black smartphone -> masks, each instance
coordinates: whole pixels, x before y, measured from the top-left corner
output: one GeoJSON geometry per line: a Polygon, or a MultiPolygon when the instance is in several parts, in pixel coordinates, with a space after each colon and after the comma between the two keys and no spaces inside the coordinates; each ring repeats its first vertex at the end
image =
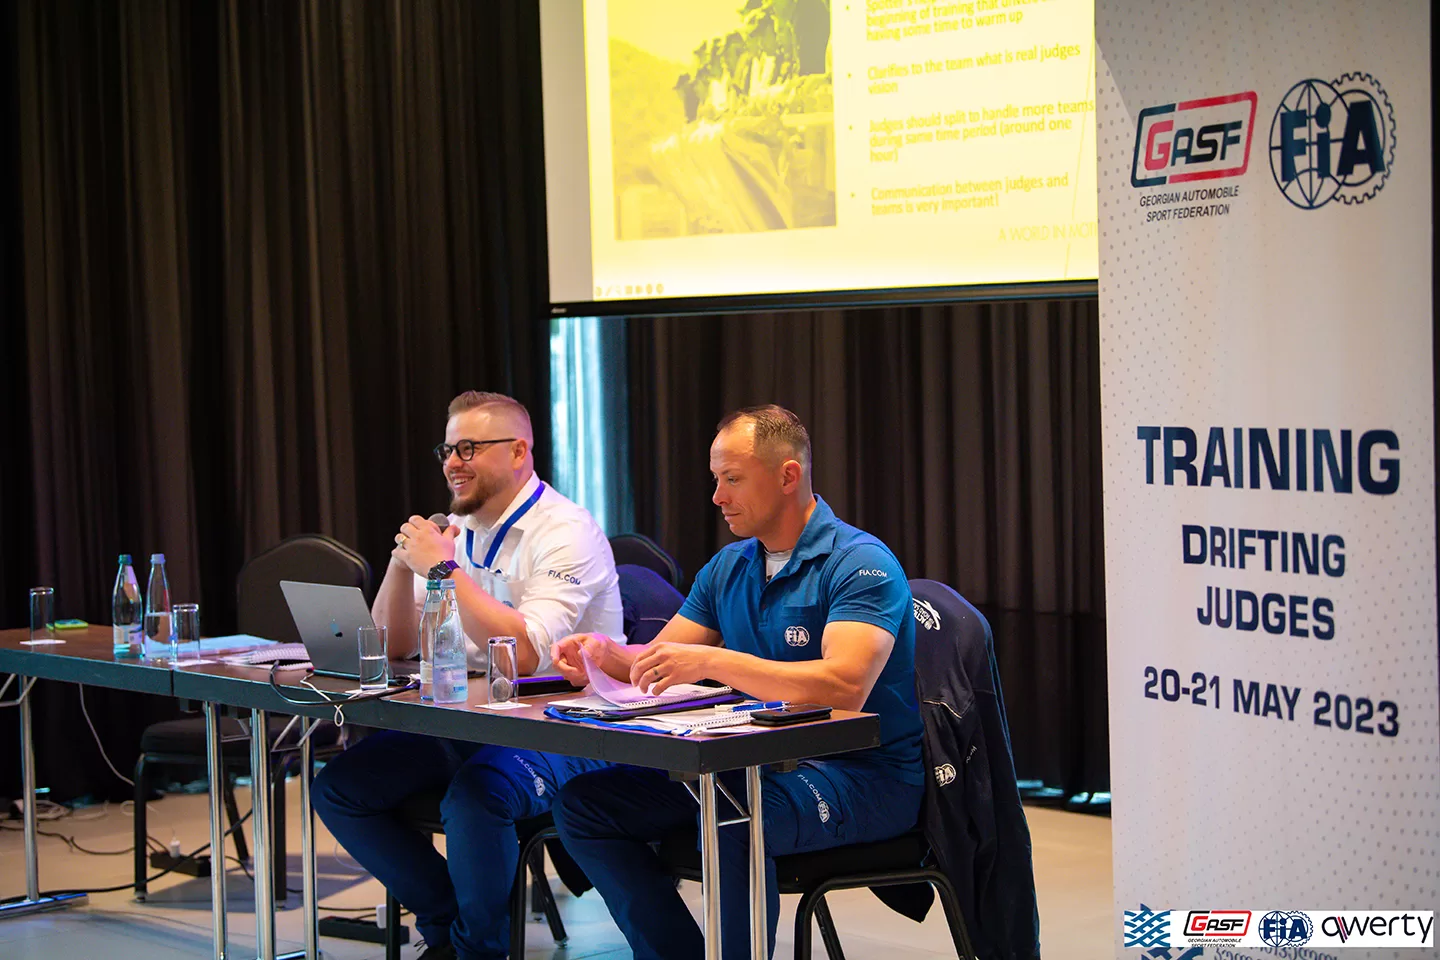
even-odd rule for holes
{"type": "Polygon", "coordinates": [[[757,725],[768,726],[780,726],[825,719],[831,715],[833,709],[829,706],[807,703],[790,704],[782,708],[756,711],[752,714],[751,722],[757,725]]]}

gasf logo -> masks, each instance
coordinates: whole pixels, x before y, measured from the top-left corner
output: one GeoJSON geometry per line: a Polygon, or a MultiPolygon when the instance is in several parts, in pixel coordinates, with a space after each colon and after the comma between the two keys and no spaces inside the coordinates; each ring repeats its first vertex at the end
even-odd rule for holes
{"type": "Polygon", "coordinates": [[[1368,73],[1348,73],[1333,81],[1309,79],[1297,83],[1285,94],[1272,122],[1269,145],[1272,174],[1285,199],[1301,209],[1317,209],[1336,199],[1345,204],[1358,204],[1374,197],[1384,185],[1393,164],[1396,138],[1393,108],[1382,86],[1368,73]]]}
{"type": "Polygon", "coordinates": [[[1272,911],[1265,914],[1259,922],[1258,933],[1262,941],[1272,948],[1304,946],[1314,933],[1313,923],[1306,913],[1299,911],[1272,911]]]}
{"type": "Polygon", "coordinates": [[[1154,106],[1141,110],[1137,125],[1137,135],[1132,163],[1131,185],[1138,188],[1175,183],[1241,176],[1247,171],[1257,102],[1256,92],[1246,92],[1154,106]]]}
{"type": "Polygon", "coordinates": [[[940,630],[941,617],[936,610],[928,601],[912,598],[912,607],[914,618],[926,630],[940,630]]]}
{"type": "Polygon", "coordinates": [[[784,636],[786,644],[795,647],[805,646],[809,643],[810,637],[807,629],[802,626],[794,625],[786,628],[784,636]]]}
{"type": "Polygon", "coordinates": [[[934,768],[934,773],[938,787],[944,787],[950,784],[956,779],[957,773],[956,769],[951,763],[946,763],[934,768]]]}
{"type": "Polygon", "coordinates": [[[1184,929],[1185,936],[1193,940],[1240,940],[1247,934],[1251,919],[1251,910],[1201,910],[1188,912],[1184,929]]]}

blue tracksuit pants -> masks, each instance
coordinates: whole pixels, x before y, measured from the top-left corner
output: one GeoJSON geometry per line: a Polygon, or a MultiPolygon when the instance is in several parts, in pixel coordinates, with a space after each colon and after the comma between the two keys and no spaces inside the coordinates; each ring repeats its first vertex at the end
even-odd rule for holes
{"type": "Polygon", "coordinates": [[[430,947],[452,943],[461,959],[505,958],[509,948],[509,897],[520,854],[514,821],[546,813],[562,785],[577,774],[607,766],[602,762],[390,731],[370,735],[327,763],[314,781],[313,807],[338,841],[415,915],[417,929],[430,947]],[[408,796],[420,789],[446,789],[441,808],[449,860],[437,851],[430,837],[404,825],[393,813],[408,796]]]}
{"type": "MultiPolygon", "coordinates": [[[[566,785],[552,811],[565,846],[598,889],[638,960],[692,960],[703,955],[703,936],[649,843],[677,829],[698,822],[698,807],[685,788],[663,772],[635,767],[613,767],[577,776],[566,785]]],[[[769,950],[773,953],[779,905],[773,856],[889,838],[916,826],[924,785],[904,783],[883,768],[861,762],[828,760],[802,763],[794,772],[764,774],[762,787],[765,843],[769,950]]],[[[749,958],[749,912],[748,825],[740,824],[720,829],[721,900],[723,955],[727,960],[749,958]]],[[[745,798],[745,777],[739,771],[720,775],[737,799],[745,798]]],[[[736,814],[722,795],[718,804],[721,821],[736,814]]]]}

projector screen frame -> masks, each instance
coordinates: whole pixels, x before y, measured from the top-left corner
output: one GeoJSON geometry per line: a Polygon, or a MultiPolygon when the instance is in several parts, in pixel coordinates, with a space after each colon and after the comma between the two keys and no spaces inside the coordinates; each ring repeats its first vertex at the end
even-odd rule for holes
{"type": "Polygon", "coordinates": [[[843,309],[925,305],[961,302],[1078,299],[1098,297],[1098,280],[1024,282],[952,286],[756,294],[735,294],[685,298],[652,298],[594,301],[550,302],[550,317],[635,317],[779,312],[801,310],[843,309]]]}

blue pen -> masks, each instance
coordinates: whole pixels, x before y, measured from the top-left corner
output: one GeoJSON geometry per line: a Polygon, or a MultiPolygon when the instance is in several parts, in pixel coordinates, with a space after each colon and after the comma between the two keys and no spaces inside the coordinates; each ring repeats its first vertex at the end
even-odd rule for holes
{"type": "Polygon", "coordinates": [[[748,712],[753,711],[784,708],[787,704],[785,701],[771,701],[760,703],[744,703],[731,706],[730,708],[732,712],[748,712]]]}

